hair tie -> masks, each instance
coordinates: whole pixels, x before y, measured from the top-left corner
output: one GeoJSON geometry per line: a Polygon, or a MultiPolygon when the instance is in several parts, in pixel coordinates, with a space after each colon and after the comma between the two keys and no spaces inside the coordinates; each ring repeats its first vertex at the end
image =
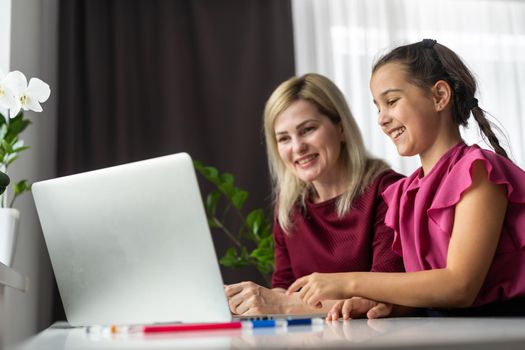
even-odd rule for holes
{"type": "Polygon", "coordinates": [[[421,43],[422,43],[423,48],[425,48],[432,49],[436,43],[437,41],[433,39],[423,39],[421,43]]]}
{"type": "Polygon", "coordinates": [[[478,107],[478,100],[475,98],[473,97],[469,99],[466,102],[467,107],[469,111],[473,109],[474,108],[478,107]]]}

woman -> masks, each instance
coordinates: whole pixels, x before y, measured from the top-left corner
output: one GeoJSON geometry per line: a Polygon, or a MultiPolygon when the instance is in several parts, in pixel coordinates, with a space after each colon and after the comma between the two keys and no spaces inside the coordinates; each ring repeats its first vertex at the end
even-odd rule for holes
{"type": "MultiPolygon", "coordinates": [[[[393,231],[384,225],[385,205],[380,193],[388,186],[402,177],[390,169],[384,161],[372,158],[367,154],[359,129],[340,90],[326,77],[316,74],[307,74],[300,77],[293,77],[281,84],[272,94],[267,102],[264,113],[264,128],[269,166],[273,184],[273,192],[276,203],[275,218],[273,229],[275,244],[275,269],[272,280],[273,289],[269,289],[250,282],[243,282],[225,287],[232,313],[245,315],[269,313],[297,314],[328,311],[333,302],[324,302],[322,310],[302,304],[297,294],[285,295],[286,290],[297,278],[316,272],[378,271],[385,272],[404,271],[401,257],[392,252],[393,231]]],[[[354,318],[360,313],[381,314],[390,306],[363,299],[355,299],[354,318]]]]}

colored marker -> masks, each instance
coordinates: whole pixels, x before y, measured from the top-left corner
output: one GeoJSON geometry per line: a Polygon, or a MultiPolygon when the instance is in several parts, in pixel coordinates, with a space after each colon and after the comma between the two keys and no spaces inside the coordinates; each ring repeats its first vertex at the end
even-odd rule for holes
{"type": "Polygon", "coordinates": [[[243,322],[227,322],[225,323],[212,323],[178,324],[141,325],[119,326],[121,325],[101,326],[90,326],[86,328],[87,333],[94,334],[119,334],[142,333],[146,334],[161,333],[195,331],[222,330],[243,329],[243,322]]]}
{"type": "Polygon", "coordinates": [[[318,325],[325,323],[322,318],[306,318],[302,319],[287,319],[242,321],[219,323],[206,323],[184,324],[168,324],[154,325],[132,326],[119,326],[115,325],[109,326],[91,326],[86,328],[86,332],[93,334],[109,334],[132,333],[141,333],[148,334],[178,332],[197,331],[220,330],[243,329],[270,328],[277,328],[291,326],[318,325]]]}
{"type": "Polygon", "coordinates": [[[247,328],[267,328],[271,327],[278,328],[276,327],[297,326],[320,325],[324,324],[325,320],[321,318],[292,318],[288,319],[283,319],[263,320],[259,320],[247,321],[252,324],[252,326],[247,328]]]}
{"type": "Polygon", "coordinates": [[[191,324],[185,324],[163,325],[156,325],[142,326],[142,333],[148,334],[155,333],[177,332],[194,331],[218,330],[235,329],[243,329],[243,322],[228,322],[226,323],[213,323],[191,324]]]}
{"type": "Polygon", "coordinates": [[[273,328],[286,326],[286,320],[251,320],[253,321],[249,321],[245,322],[246,326],[246,328],[251,328],[255,329],[256,328],[273,328]]]}
{"type": "Polygon", "coordinates": [[[298,318],[296,319],[288,319],[287,321],[287,325],[290,326],[296,326],[315,325],[321,325],[325,323],[324,319],[320,318],[298,318]]]}

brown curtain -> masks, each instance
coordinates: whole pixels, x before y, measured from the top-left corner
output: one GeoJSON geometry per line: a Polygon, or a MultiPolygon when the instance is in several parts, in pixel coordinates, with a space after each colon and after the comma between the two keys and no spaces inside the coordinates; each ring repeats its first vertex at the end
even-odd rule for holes
{"type": "MultiPolygon", "coordinates": [[[[59,90],[58,175],[65,175],[183,151],[204,162],[234,174],[238,185],[251,194],[246,206],[270,208],[270,187],[262,131],[262,114],[264,103],[276,85],[294,74],[293,41],[290,1],[285,0],[64,0],[60,2],[59,47],[59,90]]],[[[249,278],[261,282],[255,270],[232,270],[222,268],[226,284],[249,278]]],[[[220,256],[230,244],[222,234],[213,233],[216,249],[220,256]]]]}

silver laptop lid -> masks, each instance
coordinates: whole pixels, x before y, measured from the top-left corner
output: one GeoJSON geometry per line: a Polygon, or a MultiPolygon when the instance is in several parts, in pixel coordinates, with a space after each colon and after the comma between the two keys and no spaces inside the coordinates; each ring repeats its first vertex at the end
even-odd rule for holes
{"type": "Polygon", "coordinates": [[[68,322],[73,326],[99,324],[137,324],[163,322],[216,322],[229,321],[231,317],[224,292],[223,284],[194,169],[190,156],[185,153],[171,155],[35,183],[32,190],[41,224],[68,322]]]}

